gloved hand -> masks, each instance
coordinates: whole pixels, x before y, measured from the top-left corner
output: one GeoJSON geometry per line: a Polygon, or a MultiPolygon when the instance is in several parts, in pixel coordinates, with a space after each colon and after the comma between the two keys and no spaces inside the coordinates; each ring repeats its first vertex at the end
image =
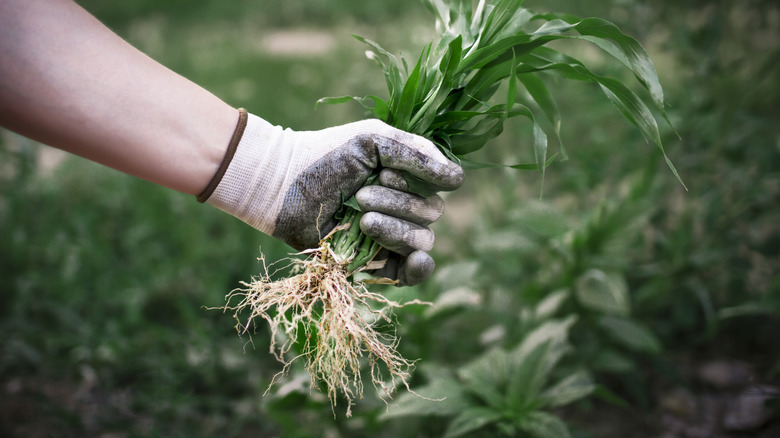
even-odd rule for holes
{"type": "Polygon", "coordinates": [[[260,118],[241,110],[241,118],[221,168],[198,200],[207,202],[238,218],[262,232],[278,238],[299,250],[317,247],[321,239],[338,224],[334,216],[343,201],[354,195],[364,214],[360,224],[362,231],[392,253],[379,275],[400,280],[400,284],[416,284],[428,277],[433,269],[433,261],[427,253],[433,246],[434,234],[427,226],[442,216],[444,205],[438,194],[425,198],[410,193],[405,179],[410,176],[430,187],[432,191],[453,190],[462,184],[464,176],[461,168],[444,157],[429,140],[393,128],[378,120],[366,120],[317,131],[295,131],[274,126],[260,118]],[[382,168],[378,184],[361,188],[376,168],[382,168]]]}

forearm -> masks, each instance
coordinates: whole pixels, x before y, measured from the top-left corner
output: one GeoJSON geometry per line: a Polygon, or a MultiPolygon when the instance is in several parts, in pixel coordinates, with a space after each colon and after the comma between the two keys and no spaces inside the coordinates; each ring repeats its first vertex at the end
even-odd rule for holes
{"type": "Polygon", "coordinates": [[[0,124],[25,136],[164,186],[190,194],[198,194],[207,184],[219,165],[238,119],[238,112],[209,92],[169,70],[126,43],[79,6],[69,0],[0,0],[0,124]]]}

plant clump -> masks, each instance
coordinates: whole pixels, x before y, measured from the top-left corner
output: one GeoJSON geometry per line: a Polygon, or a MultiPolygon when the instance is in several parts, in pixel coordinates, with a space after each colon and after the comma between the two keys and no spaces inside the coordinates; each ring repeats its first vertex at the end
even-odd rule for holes
{"type": "MultiPolygon", "coordinates": [[[[545,170],[559,155],[548,155],[548,138],[558,143],[561,159],[567,158],[560,138],[561,114],[546,80],[569,80],[597,85],[619,113],[638,129],[648,142],[657,146],[673,174],[683,183],[663,148],[655,112],[667,120],[663,91],[653,64],[643,47],[611,22],[597,18],[579,18],[568,14],[538,13],[522,7],[523,0],[480,0],[475,6],[471,0],[427,0],[437,19],[438,38],[425,46],[415,64],[398,58],[372,40],[355,37],[369,47],[369,57],[381,67],[389,94],[386,100],[377,96],[339,96],[320,99],[318,103],[358,102],[377,118],[389,125],[430,139],[447,158],[469,169],[506,167],[539,171],[543,181],[545,170]],[[532,125],[532,162],[512,164],[481,162],[468,158],[502,133],[507,119],[524,118],[532,125]],[[546,45],[563,40],[593,44],[630,71],[644,90],[640,97],[621,80],[592,71],[581,61],[546,45]]],[[[363,212],[353,198],[345,196],[339,226],[321,241],[318,248],[304,252],[308,259],[294,262],[300,271],[298,275],[273,282],[267,274],[228,294],[228,301],[239,299],[239,303],[226,308],[236,310],[250,309],[251,314],[238,328],[245,333],[258,317],[266,320],[272,328],[271,352],[285,365],[282,375],[296,358],[304,357],[314,386],[322,379],[332,404],[342,392],[350,405],[362,395],[361,364],[368,362],[373,384],[391,394],[393,386],[384,384],[378,365],[386,368],[392,383],[399,379],[406,387],[413,363],[396,353],[397,337],[378,330],[378,322],[391,322],[388,311],[401,305],[367,290],[364,283],[354,278],[354,273],[377,268],[375,259],[381,248],[357,227],[363,212]],[[299,356],[286,358],[298,342],[299,356]]],[[[410,192],[425,196],[428,188],[415,178],[407,177],[410,192]]],[[[365,183],[374,183],[381,168],[365,183]]]]}
{"type": "Polygon", "coordinates": [[[274,281],[264,259],[260,257],[265,273],[249,282],[242,282],[243,287],[232,291],[226,296],[227,304],[223,309],[233,311],[239,333],[246,334],[261,319],[267,322],[271,331],[270,351],[285,367],[272,378],[271,385],[287,373],[294,361],[302,359],[310,376],[312,389],[318,387],[318,380],[323,383],[332,406],[336,406],[339,393],[347,400],[347,417],[351,416],[351,405],[363,396],[362,366],[368,365],[372,384],[389,398],[399,382],[409,389],[408,380],[415,362],[406,359],[397,352],[398,339],[394,330],[382,330],[382,324],[392,325],[392,309],[412,304],[426,304],[418,300],[400,303],[368,290],[365,283],[354,279],[348,267],[351,260],[341,260],[334,254],[326,237],[319,248],[304,251],[305,259],[293,258],[287,259],[298,274],[274,281]],[[250,311],[248,316],[241,316],[246,311],[250,311]],[[387,372],[389,381],[384,379],[387,372]]]}

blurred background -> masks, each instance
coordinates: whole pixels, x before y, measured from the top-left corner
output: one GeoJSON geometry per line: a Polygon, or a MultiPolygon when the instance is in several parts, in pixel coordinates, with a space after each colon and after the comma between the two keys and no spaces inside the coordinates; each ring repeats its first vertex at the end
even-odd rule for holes
{"type": "MultiPolygon", "coordinates": [[[[447,214],[436,226],[436,277],[417,287],[381,290],[398,299],[417,297],[437,303],[433,308],[406,308],[397,313],[400,349],[407,358],[420,358],[412,386],[424,388],[444,375],[467,381],[464,369],[495,351],[510,351],[543,322],[569,320],[565,355],[549,371],[549,383],[575,372],[594,383],[588,397],[543,410],[566,423],[576,437],[780,437],[777,402],[780,386],[780,7],[775,1],[621,0],[570,2],[528,0],[526,8],[606,18],[643,43],[656,64],[676,133],[667,127],[662,132],[667,149],[689,191],[677,182],[658,152],[629,125],[594,86],[546,78],[562,109],[562,140],[570,157],[549,167],[541,200],[539,173],[510,170],[469,170],[465,187],[447,196],[447,214]]],[[[333,412],[323,394],[309,390],[308,377],[298,368],[263,396],[279,365],[268,352],[268,334],[262,327],[251,339],[237,336],[231,315],[207,308],[223,305],[225,294],[260,272],[259,253],[274,261],[291,250],[238,221],[193,199],[32,142],[7,131],[0,133],[0,436],[17,437],[435,437],[455,434],[453,423],[467,408],[451,403],[410,410],[387,408],[370,387],[347,420],[340,405],[333,412]]],[[[314,106],[320,96],[386,94],[383,76],[351,34],[362,35],[411,60],[434,35],[433,16],[421,1],[220,0],[79,0],[81,4],[124,38],[163,64],[208,89],[231,104],[293,129],[317,129],[366,117],[359,105],[314,106]]],[[[482,152],[493,162],[532,161],[530,127],[519,121],[482,152]]],[[[485,422],[466,436],[525,436],[519,411],[485,422]]],[[[588,44],[556,45],[583,58],[594,71],[632,79],[588,44]]],[[[471,408],[484,402],[472,394],[463,398],[471,408]]]]}

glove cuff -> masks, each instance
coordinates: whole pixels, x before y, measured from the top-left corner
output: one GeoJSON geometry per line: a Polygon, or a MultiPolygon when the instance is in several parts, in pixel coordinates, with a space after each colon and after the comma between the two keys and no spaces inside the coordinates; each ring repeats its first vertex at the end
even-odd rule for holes
{"type": "Polygon", "coordinates": [[[221,181],[228,168],[234,156],[247,124],[248,114],[247,110],[243,108],[239,108],[239,118],[238,122],[220,166],[204,190],[197,197],[198,203],[203,203],[207,201],[213,193],[221,181]]]}
{"type": "Polygon", "coordinates": [[[289,132],[252,114],[247,114],[244,127],[240,122],[233,139],[238,140],[231,154],[230,147],[224,161],[224,171],[215,175],[213,183],[214,187],[211,194],[203,193],[205,202],[218,208],[266,234],[271,235],[275,228],[275,222],[283,201],[285,183],[292,160],[294,145],[289,137],[289,132]]]}

